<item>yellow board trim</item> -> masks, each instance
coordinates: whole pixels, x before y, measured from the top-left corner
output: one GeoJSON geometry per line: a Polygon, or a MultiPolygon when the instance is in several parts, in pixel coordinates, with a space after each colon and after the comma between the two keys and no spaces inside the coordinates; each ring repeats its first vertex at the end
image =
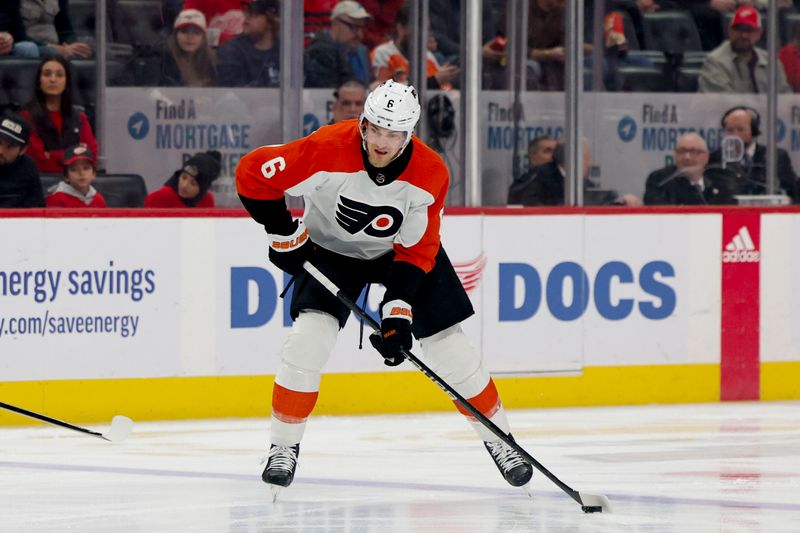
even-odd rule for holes
{"type": "Polygon", "coordinates": [[[762,362],[760,376],[761,400],[793,400],[800,399],[800,362],[762,362]]]}
{"type": "MultiPolygon", "coordinates": [[[[115,414],[123,414],[139,421],[204,418],[245,417],[264,417],[269,416],[273,376],[204,377],[18,382],[0,382],[0,401],[74,423],[107,422],[115,414]]],[[[718,402],[720,391],[719,364],[609,367],[587,367],[579,375],[563,376],[495,378],[496,385],[506,408],[527,408],[667,403],[718,402]]],[[[449,398],[422,374],[415,372],[339,374],[323,375],[320,396],[313,414],[328,415],[396,413],[442,411],[454,408],[449,398]]],[[[775,399],[800,398],[797,377],[800,373],[800,363],[770,364],[762,374],[762,390],[770,390],[775,399]],[[790,367],[794,375],[794,379],[788,377],[790,367]]],[[[32,424],[37,422],[0,409],[0,426],[32,424]]]]}

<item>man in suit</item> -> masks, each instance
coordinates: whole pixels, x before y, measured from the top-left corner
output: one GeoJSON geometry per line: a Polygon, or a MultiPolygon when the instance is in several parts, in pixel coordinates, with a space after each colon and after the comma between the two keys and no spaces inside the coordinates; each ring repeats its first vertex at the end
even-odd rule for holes
{"type": "Polygon", "coordinates": [[[708,168],[709,152],[705,141],[699,134],[690,132],[680,136],[676,142],[675,155],[675,164],[653,171],[647,178],[644,199],[644,205],[713,205],[736,204],[736,199],[732,196],[729,183],[731,179],[730,173],[717,167],[708,168]]]}
{"type": "MultiPolygon", "coordinates": [[[[761,195],[767,192],[766,177],[766,158],[767,146],[757,143],[757,137],[761,134],[760,125],[760,116],[755,109],[743,106],[738,106],[730,109],[723,115],[721,122],[723,129],[723,135],[740,137],[744,144],[744,154],[741,160],[737,162],[725,162],[724,167],[732,172],[735,178],[732,182],[732,193],[746,195],[761,195]]],[[[797,177],[793,169],[791,160],[785,149],[777,148],[777,167],[775,171],[778,178],[778,184],[785,194],[791,198],[793,203],[798,203],[798,194],[797,177]]],[[[712,164],[722,165],[721,149],[716,149],[709,158],[712,164]]]]}
{"type": "MultiPolygon", "coordinates": [[[[560,206],[565,205],[566,147],[563,140],[557,142],[551,161],[545,164],[534,167],[528,172],[513,182],[509,190],[508,203],[529,206],[560,206]]],[[[606,189],[599,189],[589,176],[592,165],[592,152],[588,140],[582,139],[583,149],[581,163],[581,175],[583,179],[584,206],[616,205],[637,206],[641,205],[641,200],[638,196],[631,194],[620,195],[617,191],[606,189]]]]}

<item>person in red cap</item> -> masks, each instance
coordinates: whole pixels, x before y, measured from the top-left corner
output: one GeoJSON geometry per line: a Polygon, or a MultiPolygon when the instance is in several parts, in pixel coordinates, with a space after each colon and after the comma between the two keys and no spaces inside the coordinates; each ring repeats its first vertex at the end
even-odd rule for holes
{"type": "Polygon", "coordinates": [[[96,170],[94,164],[95,157],[91,150],[84,145],[75,145],[66,149],[64,153],[64,180],[50,190],[46,200],[46,207],[56,207],[79,208],[83,207],[102,208],[106,207],[106,203],[103,197],[92,185],[96,177],[96,170]]]}
{"type": "MultiPolygon", "coordinates": [[[[760,12],[752,6],[741,6],[736,11],[728,29],[728,40],[709,53],[700,72],[698,80],[700,92],[719,93],[765,93],[768,88],[768,57],[766,51],[755,46],[761,37],[763,30],[760,12]]],[[[783,93],[792,91],[787,82],[783,66],[778,63],[778,91],[783,93]]]]}

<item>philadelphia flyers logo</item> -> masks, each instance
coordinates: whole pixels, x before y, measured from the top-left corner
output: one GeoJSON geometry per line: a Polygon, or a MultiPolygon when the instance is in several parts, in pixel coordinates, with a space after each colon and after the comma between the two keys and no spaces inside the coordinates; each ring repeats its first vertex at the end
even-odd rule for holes
{"type": "Polygon", "coordinates": [[[399,209],[389,206],[374,206],[341,196],[337,204],[336,219],[339,225],[352,235],[362,231],[372,237],[380,238],[392,236],[398,231],[403,221],[403,214],[399,209]]]}

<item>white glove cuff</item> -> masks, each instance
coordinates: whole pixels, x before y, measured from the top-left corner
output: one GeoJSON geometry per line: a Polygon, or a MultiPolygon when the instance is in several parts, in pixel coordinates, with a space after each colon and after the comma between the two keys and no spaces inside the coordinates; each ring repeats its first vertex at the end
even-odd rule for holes
{"type": "Polygon", "coordinates": [[[396,300],[389,301],[383,304],[382,309],[382,319],[393,318],[400,318],[412,322],[413,316],[411,306],[406,302],[397,298],[396,300]]]}
{"type": "Polygon", "coordinates": [[[268,234],[270,248],[276,252],[290,252],[296,250],[306,243],[309,239],[307,228],[305,228],[303,221],[299,219],[297,228],[291,235],[285,236],[284,235],[268,234]]]}

